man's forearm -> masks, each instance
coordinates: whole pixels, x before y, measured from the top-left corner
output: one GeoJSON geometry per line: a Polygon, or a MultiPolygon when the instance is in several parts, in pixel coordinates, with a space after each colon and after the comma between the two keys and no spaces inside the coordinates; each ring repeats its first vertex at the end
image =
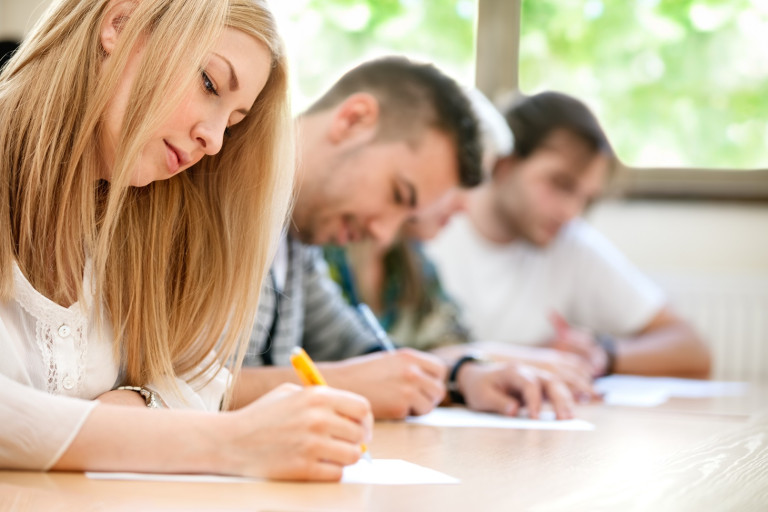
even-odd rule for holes
{"type": "Polygon", "coordinates": [[[665,326],[651,330],[631,339],[619,340],[616,347],[615,373],[674,376],[696,378],[707,378],[710,373],[711,360],[708,348],[691,326],[681,320],[665,326]]]}
{"type": "MultiPolygon", "coordinates": [[[[288,382],[297,384],[301,384],[293,368],[289,366],[264,366],[260,367],[243,367],[235,383],[231,409],[239,409],[258,399],[281,384],[288,382]]],[[[354,389],[354,386],[342,385],[337,375],[338,363],[326,362],[317,364],[318,368],[330,385],[344,389],[354,389]]]]}
{"type": "Polygon", "coordinates": [[[231,405],[230,409],[238,409],[243,407],[256,400],[276,387],[283,383],[288,382],[301,384],[292,367],[264,366],[262,367],[246,367],[242,368],[235,382],[231,405]]]}

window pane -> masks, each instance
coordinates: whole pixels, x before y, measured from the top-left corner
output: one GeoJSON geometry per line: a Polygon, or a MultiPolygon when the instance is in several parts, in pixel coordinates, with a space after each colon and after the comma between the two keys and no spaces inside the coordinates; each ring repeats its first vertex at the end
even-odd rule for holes
{"type": "Polygon", "coordinates": [[[523,0],[522,7],[520,60],[520,87],[526,94],[552,88],[572,94],[584,100],[597,112],[622,162],[634,166],[763,168],[768,166],[768,10],[767,0],[523,0]]]}
{"type": "Polygon", "coordinates": [[[384,55],[403,54],[418,60],[433,62],[463,85],[471,85],[474,80],[474,21],[476,13],[476,0],[273,0],[270,4],[277,16],[291,56],[294,108],[302,111],[345,71],[364,60],[384,55]]]}

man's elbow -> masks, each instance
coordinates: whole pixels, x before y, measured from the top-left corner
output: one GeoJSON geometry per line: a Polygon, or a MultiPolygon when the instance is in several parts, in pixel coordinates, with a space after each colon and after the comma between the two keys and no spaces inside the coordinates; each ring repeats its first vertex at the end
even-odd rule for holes
{"type": "Polygon", "coordinates": [[[692,377],[697,378],[710,378],[712,371],[712,358],[711,351],[707,343],[698,333],[695,329],[686,322],[684,326],[686,338],[689,340],[689,353],[687,358],[689,365],[688,370],[692,377]]]}

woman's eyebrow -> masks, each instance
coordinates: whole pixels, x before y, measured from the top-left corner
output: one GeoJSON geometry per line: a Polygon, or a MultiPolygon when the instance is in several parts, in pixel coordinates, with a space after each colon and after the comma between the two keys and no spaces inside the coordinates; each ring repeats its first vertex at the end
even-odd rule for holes
{"type": "Polygon", "coordinates": [[[229,87],[230,91],[237,91],[239,88],[239,83],[233,66],[227,58],[220,54],[216,53],[213,54],[221,59],[228,65],[230,73],[229,87]]]}
{"type": "MultiPolygon", "coordinates": [[[[229,68],[230,73],[229,86],[230,91],[237,91],[239,88],[239,84],[238,79],[233,66],[231,62],[227,58],[220,54],[214,52],[214,55],[218,57],[226,63],[229,68]]],[[[245,116],[249,113],[248,109],[241,108],[236,111],[245,116]]]]}

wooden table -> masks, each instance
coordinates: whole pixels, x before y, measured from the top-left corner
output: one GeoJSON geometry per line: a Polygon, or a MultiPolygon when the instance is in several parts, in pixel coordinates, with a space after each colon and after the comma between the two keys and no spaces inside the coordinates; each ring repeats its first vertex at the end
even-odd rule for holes
{"type": "Polygon", "coordinates": [[[673,400],[657,408],[619,408],[596,404],[579,407],[578,416],[597,425],[594,432],[443,428],[397,423],[377,423],[371,451],[378,458],[400,458],[432,468],[462,479],[459,485],[388,486],[262,482],[237,484],[94,481],[78,473],[0,472],[0,510],[38,511],[103,510],[248,510],[292,512],[365,510],[378,511],[403,511],[612,510],[695,511],[768,510],[768,386],[753,386],[745,397],[730,399],[673,400]]]}

